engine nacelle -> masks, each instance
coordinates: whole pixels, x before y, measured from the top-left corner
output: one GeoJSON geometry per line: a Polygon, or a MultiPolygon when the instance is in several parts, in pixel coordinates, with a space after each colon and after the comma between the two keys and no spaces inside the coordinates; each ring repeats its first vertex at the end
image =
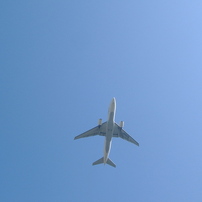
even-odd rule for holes
{"type": "Polygon", "coordinates": [[[101,126],[102,124],[102,119],[99,119],[98,121],[98,125],[101,126]]]}
{"type": "Polygon", "coordinates": [[[122,129],[124,126],[124,121],[121,121],[119,125],[122,129]]]}

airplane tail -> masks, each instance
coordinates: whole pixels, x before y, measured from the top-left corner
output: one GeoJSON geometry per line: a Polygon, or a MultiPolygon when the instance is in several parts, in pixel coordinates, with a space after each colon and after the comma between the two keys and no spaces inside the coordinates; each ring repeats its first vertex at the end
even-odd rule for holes
{"type": "Polygon", "coordinates": [[[116,165],[108,158],[106,163],[109,165],[114,166],[112,167],[116,167],[116,165]]]}
{"type": "MultiPolygon", "coordinates": [[[[104,163],[104,157],[101,158],[93,163],[92,165],[96,165],[104,163]]],[[[108,158],[106,163],[111,166],[116,167],[116,165],[108,158]]]]}

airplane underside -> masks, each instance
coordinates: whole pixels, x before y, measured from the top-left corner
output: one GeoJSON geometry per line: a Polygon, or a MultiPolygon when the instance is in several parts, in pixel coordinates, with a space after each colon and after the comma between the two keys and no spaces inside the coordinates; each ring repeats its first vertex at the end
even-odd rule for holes
{"type": "Polygon", "coordinates": [[[116,106],[116,102],[115,98],[113,98],[110,104],[108,112],[108,119],[106,122],[102,123],[102,119],[99,119],[98,124],[99,125],[75,137],[74,139],[78,139],[86,137],[94,136],[96,135],[105,136],[104,155],[103,157],[93,163],[93,165],[103,164],[107,164],[111,166],[116,167],[116,166],[108,157],[110,152],[111,146],[111,141],[112,137],[119,137],[132,143],[138,146],[139,146],[139,143],[135,140],[124,130],[123,129],[124,122],[122,120],[120,123],[120,125],[119,125],[114,121],[115,119],[116,106]]]}

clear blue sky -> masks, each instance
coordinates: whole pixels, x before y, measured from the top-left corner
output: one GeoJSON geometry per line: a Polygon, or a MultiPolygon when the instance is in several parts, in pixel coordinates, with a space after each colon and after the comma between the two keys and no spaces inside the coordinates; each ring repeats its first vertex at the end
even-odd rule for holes
{"type": "Polygon", "coordinates": [[[202,173],[202,14],[202,1],[173,1],[145,1],[69,1],[64,0],[52,1],[13,1],[7,0],[0,3],[0,153],[0,201],[5,202],[67,202],[97,201],[102,202],[121,201],[134,202],[202,202],[202,173]],[[118,168],[103,165],[91,166],[92,163],[103,156],[104,137],[95,137],[73,140],[75,136],[95,126],[99,118],[107,119],[107,109],[112,97],[116,97],[117,103],[116,122],[125,121],[125,130],[140,143],[140,148],[121,139],[113,139],[110,157],[118,168]]]}

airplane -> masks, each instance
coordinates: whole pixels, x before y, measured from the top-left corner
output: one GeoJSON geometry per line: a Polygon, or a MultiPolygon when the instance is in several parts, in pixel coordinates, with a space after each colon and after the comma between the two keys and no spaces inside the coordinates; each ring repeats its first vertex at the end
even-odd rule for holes
{"type": "Polygon", "coordinates": [[[95,127],[75,137],[74,140],[81,138],[98,135],[103,136],[105,136],[104,151],[104,156],[98,160],[93,163],[92,165],[102,164],[103,163],[104,165],[107,164],[111,166],[116,167],[116,165],[109,159],[109,155],[111,147],[112,137],[119,137],[132,143],[138,146],[139,146],[139,143],[133,139],[130,135],[123,130],[124,123],[122,120],[119,125],[115,122],[116,104],[116,100],[117,99],[113,98],[110,104],[108,111],[108,119],[106,122],[102,123],[102,119],[99,119],[98,122],[98,126],[95,127]]]}

